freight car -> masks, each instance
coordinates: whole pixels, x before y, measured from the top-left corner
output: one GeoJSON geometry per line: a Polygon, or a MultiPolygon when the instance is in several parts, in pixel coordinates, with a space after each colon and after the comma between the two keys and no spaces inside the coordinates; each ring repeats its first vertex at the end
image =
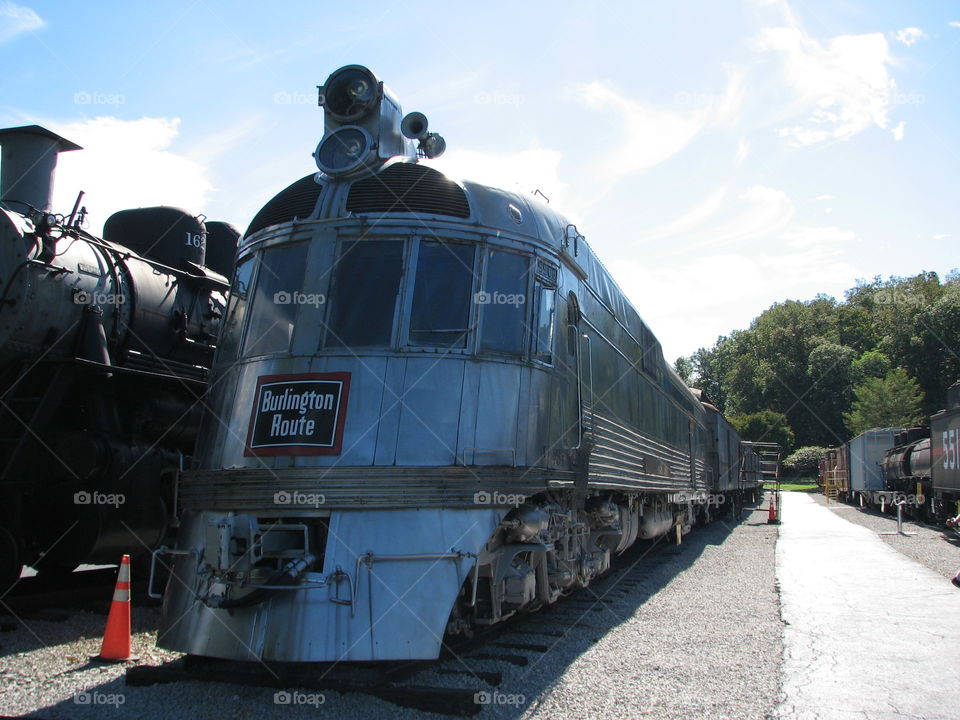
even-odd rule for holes
{"type": "Polygon", "coordinates": [[[728,434],[712,456],[708,411],[665,362],[658,342],[572,222],[533,197],[448,178],[419,159],[438,156],[445,144],[419,112],[404,116],[396,98],[372,72],[360,65],[334,71],[320,91],[326,130],[313,155],[318,169],[277,194],[254,218],[241,243],[195,465],[179,485],[183,513],[176,549],[156,551],[156,562],[174,559],[157,643],[190,654],[224,658],[294,661],[362,661],[435,658],[444,639],[542,607],[589,583],[638,538],[682,537],[717,491],[736,493],[737,441],[715,417],[712,431],[728,434]]]}
{"type": "Polygon", "coordinates": [[[174,520],[175,480],[185,455],[190,454],[198,429],[198,400],[204,392],[221,319],[238,232],[226,223],[210,223],[174,207],[123,210],[107,219],[102,239],[85,232],[81,196],[68,216],[50,213],[53,179],[58,153],[81,148],[38,125],[1,130],[2,166],[0,189],[0,366],[3,394],[0,400],[0,485],[5,500],[0,508],[0,584],[15,582],[24,563],[43,573],[66,573],[82,562],[116,562],[122,553],[148,553],[161,542],[174,520]]]}

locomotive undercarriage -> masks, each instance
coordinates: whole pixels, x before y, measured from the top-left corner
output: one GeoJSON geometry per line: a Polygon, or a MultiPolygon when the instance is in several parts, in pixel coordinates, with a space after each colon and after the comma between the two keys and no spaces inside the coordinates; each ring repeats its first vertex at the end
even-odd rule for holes
{"type": "MultiPolygon", "coordinates": [[[[678,538],[712,516],[697,494],[594,491],[582,501],[574,488],[536,494],[512,508],[348,511],[322,508],[324,496],[316,494],[314,510],[278,517],[269,513],[188,513],[177,550],[159,550],[158,562],[169,552],[176,565],[174,582],[185,582],[192,592],[181,597],[170,613],[179,623],[161,628],[159,645],[199,655],[228,658],[327,661],[436,657],[444,636],[469,635],[476,629],[542,608],[591,583],[611,567],[612,558],[641,539],[678,538]],[[190,629],[212,623],[228,625],[230,632],[202,638],[190,629]]],[[[303,493],[297,500],[307,505],[312,497],[303,493]]],[[[713,516],[727,511],[713,507],[713,516]]]]}

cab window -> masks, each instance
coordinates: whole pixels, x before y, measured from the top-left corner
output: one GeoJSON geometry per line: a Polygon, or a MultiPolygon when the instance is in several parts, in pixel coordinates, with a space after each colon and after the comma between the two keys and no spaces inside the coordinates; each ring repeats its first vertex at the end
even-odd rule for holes
{"type": "Polygon", "coordinates": [[[473,288],[475,246],[429,241],[420,242],[410,321],[409,339],[411,345],[464,348],[467,343],[473,288]]]}
{"type": "Polygon", "coordinates": [[[387,346],[391,344],[396,304],[403,267],[403,242],[396,240],[344,242],[334,270],[334,288],[332,293],[326,345],[330,347],[387,346]]]}
{"type": "Polygon", "coordinates": [[[250,356],[288,351],[293,333],[297,305],[294,301],[294,294],[302,292],[308,246],[305,242],[296,244],[274,247],[263,251],[250,312],[251,316],[245,341],[244,354],[250,356]]]}
{"type": "Polygon", "coordinates": [[[489,249],[486,253],[487,266],[483,289],[476,297],[476,303],[480,305],[482,329],[480,343],[481,351],[522,357],[523,352],[527,313],[526,300],[529,266],[528,258],[518,255],[489,249]]]}

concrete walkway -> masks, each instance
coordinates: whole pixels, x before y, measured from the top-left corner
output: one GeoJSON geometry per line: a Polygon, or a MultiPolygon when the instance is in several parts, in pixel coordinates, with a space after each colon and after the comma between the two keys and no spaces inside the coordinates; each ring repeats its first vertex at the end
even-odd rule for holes
{"type": "Polygon", "coordinates": [[[960,592],[948,580],[890,548],[872,531],[844,520],[841,514],[817,504],[805,493],[783,493],[783,518],[776,554],[777,576],[781,590],[782,616],[786,623],[784,634],[783,697],[776,716],[788,720],[905,720],[957,720],[960,716],[960,592]]]}

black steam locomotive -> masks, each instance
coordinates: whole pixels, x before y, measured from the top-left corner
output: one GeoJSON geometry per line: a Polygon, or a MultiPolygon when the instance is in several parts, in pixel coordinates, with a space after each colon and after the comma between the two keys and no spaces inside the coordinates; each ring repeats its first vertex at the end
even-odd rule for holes
{"type": "Polygon", "coordinates": [[[943,521],[960,514],[960,381],[948,389],[947,408],[933,415],[928,428],[913,428],[897,434],[893,446],[884,454],[883,467],[887,489],[918,498],[917,502],[908,504],[907,509],[909,513],[943,521]]]}
{"type": "Polygon", "coordinates": [[[205,390],[223,312],[238,234],[232,226],[168,207],[125,210],[110,216],[100,239],[82,229],[86,213],[79,198],[68,217],[50,213],[52,184],[58,153],[81,148],[38,125],[1,130],[2,172],[0,179],[0,481],[4,499],[0,512],[0,584],[13,583],[26,563],[42,573],[66,573],[82,562],[115,562],[121,553],[147,553],[163,539],[174,520],[176,478],[185,456],[191,452],[197,434],[199,402],[205,390]]]}

